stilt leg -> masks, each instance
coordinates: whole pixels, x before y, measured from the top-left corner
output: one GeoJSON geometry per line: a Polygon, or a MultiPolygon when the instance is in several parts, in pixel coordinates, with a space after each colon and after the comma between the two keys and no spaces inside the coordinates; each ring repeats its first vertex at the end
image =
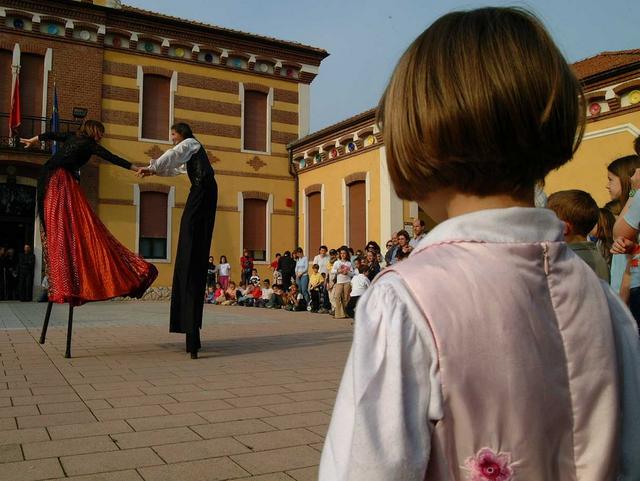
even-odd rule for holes
{"type": "Polygon", "coordinates": [[[72,334],[73,312],[73,304],[70,304],[69,309],[68,325],[67,336],[66,350],[65,354],[65,358],[71,358],[71,344],[72,334]]]}
{"type": "Polygon", "coordinates": [[[48,302],[46,313],[40,338],[39,342],[41,343],[39,344],[44,344],[46,339],[46,335],[50,318],[53,303],[52,302],[48,302]]]}

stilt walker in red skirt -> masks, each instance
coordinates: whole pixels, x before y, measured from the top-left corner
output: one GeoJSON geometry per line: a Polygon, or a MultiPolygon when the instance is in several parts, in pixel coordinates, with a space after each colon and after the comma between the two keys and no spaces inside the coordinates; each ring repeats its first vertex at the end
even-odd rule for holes
{"type": "Polygon", "coordinates": [[[67,134],[47,132],[29,139],[20,139],[27,148],[41,141],[60,141],[64,144],[44,165],[38,184],[38,208],[49,287],[49,301],[40,341],[44,343],[53,303],[68,303],[70,307],[65,358],[70,356],[73,308],[87,302],[98,301],[124,296],[140,298],[158,275],[155,267],[119,243],[93,211],[79,183],[79,170],[94,155],[129,170],[138,171],[130,162],[113,154],[99,144],[104,132],[104,126],[98,121],[86,120],[75,134],[67,134]]]}

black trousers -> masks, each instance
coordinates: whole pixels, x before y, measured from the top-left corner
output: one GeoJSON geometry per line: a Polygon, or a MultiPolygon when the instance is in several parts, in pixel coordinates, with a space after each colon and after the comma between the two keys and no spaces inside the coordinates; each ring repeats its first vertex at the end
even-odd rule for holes
{"type": "Polygon", "coordinates": [[[640,287],[630,288],[629,308],[632,314],[638,325],[639,333],[640,331],[640,287]]]}
{"type": "Polygon", "coordinates": [[[200,336],[200,330],[198,329],[193,332],[186,332],[186,352],[194,352],[198,351],[201,347],[200,336]]]}
{"type": "Polygon", "coordinates": [[[310,290],[311,300],[311,308],[313,312],[317,312],[320,307],[320,290],[321,289],[318,288],[310,290]]]}
{"type": "Polygon", "coordinates": [[[346,307],[345,308],[345,312],[349,317],[354,318],[355,314],[355,310],[360,296],[352,296],[349,301],[346,307]]]}

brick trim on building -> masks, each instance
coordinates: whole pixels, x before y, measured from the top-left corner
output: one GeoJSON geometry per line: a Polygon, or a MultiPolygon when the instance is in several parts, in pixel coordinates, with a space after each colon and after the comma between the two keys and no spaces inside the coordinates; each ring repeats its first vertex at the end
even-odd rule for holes
{"type": "Polygon", "coordinates": [[[162,67],[154,66],[142,65],[143,74],[160,75],[171,79],[174,73],[174,71],[162,67]]]}
{"type": "Polygon", "coordinates": [[[199,75],[186,73],[180,73],[179,84],[183,86],[221,92],[238,94],[239,88],[238,82],[199,75]]]}
{"type": "Polygon", "coordinates": [[[138,103],[140,94],[138,89],[134,89],[125,87],[121,87],[102,84],[102,98],[107,99],[125,101],[138,103]]]}
{"type": "Polygon", "coordinates": [[[366,181],[367,173],[365,172],[357,172],[349,175],[344,178],[345,184],[348,186],[356,182],[366,181]]]}
{"type": "Polygon", "coordinates": [[[256,199],[261,200],[268,201],[270,194],[266,192],[254,191],[243,191],[242,194],[243,195],[243,199],[256,199]]]}
{"type": "Polygon", "coordinates": [[[314,184],[309,186],[304,189],[304,193],[306,196],[310,195],[314,193],[321,193],[322,189],[322,184],[314,184]]]}
{"type": "Polygon", "coordinates": [[[167,185],[158,183],[142,183],[144,184],[139,184],[139,188],[140,192],[159,192],[169,194],[172,187],[167,185]]]}
{"type": "Polygon", "coordinates": [[[175,108],[180,108],[194,111],[212,113],[240,117],[241,115],[241,105],[226,102],[176,95],[174,102],[175,108]]]}

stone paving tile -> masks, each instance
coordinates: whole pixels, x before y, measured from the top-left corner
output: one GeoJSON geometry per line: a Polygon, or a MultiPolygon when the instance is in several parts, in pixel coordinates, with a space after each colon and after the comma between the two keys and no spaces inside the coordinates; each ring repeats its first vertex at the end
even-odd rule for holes
{"type": "Polygon", "coordinates": [[[295,401],[325,400],[331,401],[333,403],[337,395],[337,390],[323,389],[325,390],[316,390],[308,391],[292,392],[286,393],[283,395],[295,401]]]}
{"type": "Polygon", "coordinates": [[[122,389],[116,390],[108,390],[98,391],[91,388],[89,390],[83,391],[78,390],[79,396],[84,400],[109,399],[121,397],[130,397],[143,396],[145,393],[139,389],[135,388],[122,389]]]}
{"type": "Polygon", "coordinates": [[[234,396],[234,394],[228,391],[224,390],[216,390],[208,391],[191,391],[187,392],[171,393],[170,397],[180,402],[199,401],[211,400],[229,398],[234,396]]]}
{"type": "Polygon", "coordinates": [[[219,438],[157,446],[153,448],[159,456],[169,464],[181,462],[220,457],[234,454],[245,453],[251,450],[231,437],[227,438],[219,438]]]}
{"type": "Polygon", "coordinates": [[[247,397],[243,397],[227,399],[227,402],[237,407],[266,406],[270,404],[275,404],[286,403],[290,401],[290,400],[282,395],[278,394],[273,394],[271,395],[251,396],[247,397]]]}
{"type": "MultiPolygon", "coordinates": [[[[41,415],[20,417],[17,418],[18,425],[21,429],[33,427],[44,427],[74,424],[83,422],[88,423],[95,421],[95,417],[90,412],[80,412],[78,413],[45,414],[41,415]]],[[[27,406],[32,407],[37,409],[36,406],[27,406]]]]}
{"type": "Polygon", "coordinates": [[[74,393],[63,393],[61,394],[50,394],[19,397],[12,397],[13,404],[16,406],[21,406],[51,403],[64,403],[78,401],[80,400],[79,396],[74,393]]]}
{"type": "Polygon", "coordinates": [[[165,429],[146,431],[128,433],[114,434],[110,436],[117,444],[120,449],[128,449],[142,447],[158,446],[164,444],[169,444],[190,441],[201,440],[197,433],[186,427],[178,427],[165,429]]]}
{"type": "Polygon", "coordinates": [[[278,415],[297,414],[301,413],[316,412],[322,411],[326,409],[326,405],[317,401],[302,401],[298,402],[292,402],[265,406],[266,409],[278,415]]]}
{"type": "Polygon", "coordinates": [[[171,385],[165,386],[143,387],[140,388],[141,393],[149,395],[164,394],[184,393],[201,391],[203,389],[193,384],[186,384],[184,385],[171,385]]]}
{"type": "Polygon", "coordinates": [[[202,416],[202,417],[213,423],[220,422],[237,420],[248,419],[252,419],[271,416],[273,414],[261,407],[248,407],[246,408],[237,408],[198,413],[202,416]]]}
{"type": "Polygon", "coordinates": [[[145,481],[221,481],[246,476],[248,473],[227,457],[195,461],[138,469],[145,481]]]}
{"type": "Polygon", "coordinates": [[[93,437],[77,438],[69,439],[27,443],[22,445],[24,453],[25,459],[34,459],[58,457],[71,455],[114,451],[118,449],[115,443],[107,436],[97,436],[93,437]]]}
{"type": "Polygon", "coordinates": [[[284,387],[277,385],[270,385],[266,386],[260,386],[240,388],[234,388],[227,390],[236,396],[252,396],[272,394],[286,394],[291,392],[284,387]]]}
{"type": "Polygon", "coordinates": [[[295,470],[288,471],[287,474],[292,477],[297,481],[317,481],[319,473],[318,472],[318,466],[312,466],[314,467],[303,468],[295,470]]]}
{"type": "Polygon", "coordinates": [[[325,437],[328,429],[328,424],[323,424],[325,425],[312,426],[308,426],[307,429],[323,437],[325,437]]]}
{"type": "Polygon", "coordinates": [[[3,390],[0,390],[0,397],[22,397],[31,396],[32,394],[30,390],[31,389],[7,389],[3,390]]]}
{"type": "Polygon", "coordinates": [[[320,453],[307,446],[297,446],[287,448],[243,454],[231,456],[231,459],[252,474],[262,474],[281,471],[287,471],[300,468],[313,466],[319,464],[320,453]]]}
{"type": "Polygon", "coordinates": [[[0,397],[0,408],[6,407],[12,405],[11,400],[9,397],[3,398],[0,397]]]}
{"type": "Polygon", "coordinates": [[[127,422],[137,431],[153,430],[172,427],[189,426],[208,423],[205,419],[194,413],[188,413],[182,414],[149,417],[132,419],[127,422]]]}
{"type": "Polygon", "coordinates": [[[146,418],[144,417],[161,416],[167,414],[167,411],[160,406],[154,405],[150,406],[137,406],[129,407],[94,410],[93,412],[96,418],[101,421],[123,419],[146,418]]]}
{"type": "Polygon", "coordinates": [[[7,407],[0,410],[0,418],[10,418],[22,416],[36,415],[40,413],[39,412],[36,405],[31,406],[17,406],[7,407]]]}
{"type": "Polygon", "coordinates": [[[295,479],[284,473],[280,472],[281,473],[272,473],[264,475],[253,476],[245,478],[235,479],[232,481],[295,481],[295,479]]]}
{"type": "Polygon", "coordinates": [[[38,408],[41,414],[51,414],[64,413],[81,412],[83,411],[88,412],[89,410],[85,403],[81,401],[75,401],[71,402],[56,403],[46,404],[38,404],[38,408]]]}
{"type": "Polygon", "coordinates": [[[3,445],[15,443],[21,444],[22,443],[49,440],[49,436],[45,428],[35,428],[31,429],[9,430],[4,431],[0,431],[0,445],[3,445]]]}
{"type": "Polygon", "coordinates": [[[34,395],[45,395],[66,394],[73,393],[75,392],[72,387],[67,385],[62,386],[40,387],[36,387],[30,388],[34,395]]]}
{"type": "Polygon", "coordinates": [[[144,481],[142,477],[134,470],[127,470],[125,471],[119,471],[108,473],[102,473],[84,476],[77,476],[61,478],[50,481],[144,481]]]}
{"type": "Polygon", "coordinates": [[[115,406],[103,399],[96,399],[94,400],[88,400],[84,401],[85,405],[90,409],[92,410],[103,409],[107,409],[115,406]]]}
{"type": "Polygon", "coordinates": [[[62,476],[66,473],[63,472],[58,459],[44,459],[42,460],[34,460],[10,463],[2,464],[0,471],[0,481],[38,481],[62,476]]]}
{"type": "Polygon", "coordinates": [[[308,427],[323,424],[328,424],[330,420],[330,416],[324,413],[316,412],[309,413],[286,415],[261,418],[262,420],[279,429],[286,429],[300,427],[308,427]]]}
{"type": "Polygon", "coordinates": [[[0,445],[0,464],[5,463],[23,461],[23,457],[21,448],[20,444],[7,444],[3,445],[0,445]]]}
{"type": "Polygon", "coordinates": [[[67,475],[79,475],[113,471],[131,469],[164,464],[162,460],[149,448],[135,449],[102,453],[77,455],[61,457],[60,461],[67,475]]]}
{"type": "Polygon", "coordinates": [[[204,412],[213,411],[221,409],[228,409],[234,407],[230,404],[220,399],[208,400],[200,401],[184,402],[169,404],[163,404],[162,406],[164,409],[172,414],[176,414],[194,412],[204,412]]]}
{"type": "Polygon", "coordinates": [[[17,426],[15,418],[0,418],[0,432],[7,430],[14,430],[18,427],[17,426]]]}
{"type": "Polygon", "coordinates": [[[107,398],[107,402],[115,408],[140,406],[147,405],[157,405],[171,403],[176,403],[175,399],[168,395],[146,395],[144,396],[114,398],[107,398]]]}
{"type": "Polygon", "coordinates": [[[275,431],[274,427],[257,419],[240,420],[194,426],[190,428],[202,437],[206,439],[210,439],[220,437],[232,436],[257,433],[271,431],[275,431]]]}
{"type": "Polygon", "coordinates": [[[87,423],[48,427],[47,429],[52,439],[65,439],[81,437],[86,437],[100,435],[106,435],[133,432],[132,427],[123,420],[119,420],[100,422],[95,422],[87,423]]]}
{"type": "MultiPolygon", "coordinates": [[[[335,382],[323,381],[318,381],[316,382],[306,382],[300,383],[286,384],[282,386],[291,391],[307,391],[323,389],[333,389],[337,388],[337,384],[335,382]]],[[[337,377],[340,378],[341,374],[337,377]]]]}
{"type": "Polygon", "coordinates": [[[287,447],[305,445],[313,443],[321,442],[322,438],[316,434],[304,429],[298,428],[273,432],[269,432],[245,435],[238,435],[233,437],[254,451],[261,451],[287,447]]]}

